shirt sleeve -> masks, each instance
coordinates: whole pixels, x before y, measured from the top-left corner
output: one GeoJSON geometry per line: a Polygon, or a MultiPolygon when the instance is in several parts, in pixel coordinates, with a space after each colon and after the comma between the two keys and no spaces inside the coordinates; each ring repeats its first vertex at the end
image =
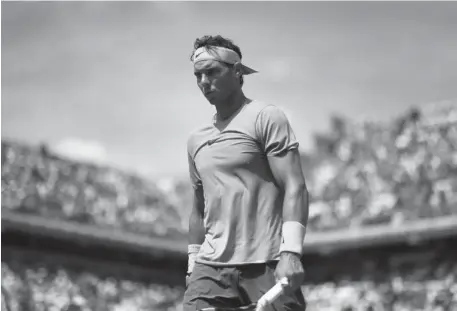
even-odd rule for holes
{"type": "Polygon", "coordinates": [[[192,186],[195,190],[202,186],[202,184],[200,176],[198,173],[195,163],[189,152],[188,154],[188,161],[190,178],[191,184],[192,186]]]}
{"type": "Polygon", "coordinates": [[[275,106],[267,106],[261,110],[256,120],[256,132],[267,156],[275,156],[280,155],[288,151],[298,148],[299,144],[287,118],[283,111],[279,108],[275,106]]]}

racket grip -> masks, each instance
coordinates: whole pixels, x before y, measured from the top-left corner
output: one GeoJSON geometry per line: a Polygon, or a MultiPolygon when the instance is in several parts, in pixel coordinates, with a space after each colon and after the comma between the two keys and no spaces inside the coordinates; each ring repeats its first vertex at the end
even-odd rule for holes
{"type": "Polygon", "coordinates": [[[270,304],[274,302],[279,296],[283,294],[284,290],[284,287],[288,285],[288,279],[284,277],[280,280],[266,293],[261,297],[257,303],[257,310],[262,310],[265,306],[270,304]]]}

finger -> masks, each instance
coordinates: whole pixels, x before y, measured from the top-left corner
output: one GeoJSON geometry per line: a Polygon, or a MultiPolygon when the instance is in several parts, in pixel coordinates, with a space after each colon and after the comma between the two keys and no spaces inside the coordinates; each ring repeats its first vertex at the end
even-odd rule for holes
{"type": "Polygon", "coordinates": [[[289,283],[287,287],[288,291],[294,291],[297,287],[299,283],[299,280],[296,275],[294,275],[287,278],[289,279],[289,283]]]}
{"type": "Polygon", "coordinates": [[[294,285],[293,281],[290,280],[290,279],[289,277],[289,282],[288,283],[284,288],[284,294],[289,295],[291,295],[293,293],[294,289],[293,287],[294,285]]]}
{"type": "Polygon", "coordinates": [[[295,287],[294,290],[295,290],[301,287],[304,283],[304,278],[300,276],[298,276],[295,283],[295,287]]]}
{"type": "Polygon", "coordinates": [[[279,282],[281,278],[276,274],[275,274],[274,278],[275,276],[275,283],[278,283],[279,282]]]}
{"type": "Polygon", "coordinates": [[[280,277],[277,271],[275,270],[273,274],[275,279],[275,283],[277,283],[280,279],[280,277]]]}

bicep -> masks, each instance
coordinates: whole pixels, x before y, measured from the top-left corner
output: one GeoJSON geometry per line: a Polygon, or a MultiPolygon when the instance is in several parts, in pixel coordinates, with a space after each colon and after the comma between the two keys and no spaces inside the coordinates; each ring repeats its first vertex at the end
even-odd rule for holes
{"type": "Polygon", "coordinates": [[[283,190],[287,187],[295,188],[296,187],[306,187],[303,173],[301,163],[300,155],[298,149],[293,149],[286,152],[281,155],[273,156],[267,156],[268,160],[271,171],[276,182],[283,190]]]}

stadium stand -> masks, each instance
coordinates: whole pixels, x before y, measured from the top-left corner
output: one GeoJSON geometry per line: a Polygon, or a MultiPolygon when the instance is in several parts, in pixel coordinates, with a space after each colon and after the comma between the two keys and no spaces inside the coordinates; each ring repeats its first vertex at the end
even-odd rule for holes
{"type": "MultiPolygon", "coordinates": [[[[457,127],[456,123],[457,100],[414,109],[387,123],[369,122],[356,123],[334,116],[330,133],[316,135],[316,148],[313,154],[303,154],[303,164],[311,195],[309,233],[306,240],[307,254],[304,259],[308,275],[303,290],[308,300],[308,310],[457,310],[457,127]]],[[[151,181],[111,168],[66,160],[50,152],[45,146],[34,147],[2,138],[2,311],[55,310],[179,310],[184,288],[185,250],[190,189],[187,181],[177,180],[166,192],[151,181]]]]}

